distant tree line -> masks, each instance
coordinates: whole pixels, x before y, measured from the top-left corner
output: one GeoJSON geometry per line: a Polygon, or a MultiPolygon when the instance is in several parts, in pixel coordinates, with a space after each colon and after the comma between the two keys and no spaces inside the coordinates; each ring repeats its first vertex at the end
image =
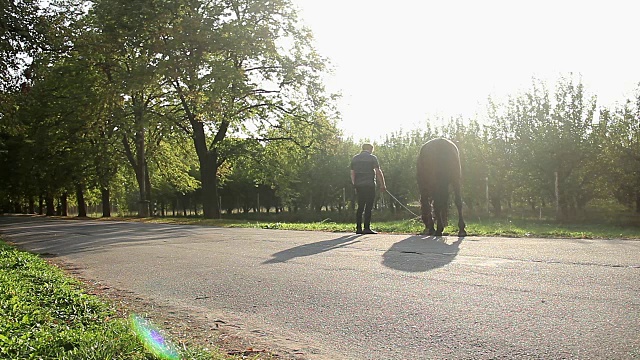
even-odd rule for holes
{"type": "MultiPolygon", "coordinates": [[[[314,51],[311,33],[301,26],[289,0],[263,1],[210,1],[194,0],[160,1],[97,0],[92,2],[53,1],[46,9],[33,2],[18,2],[2,15],[13,24],[0,43],[2,55],[0,108],[0,211],[64,215],[72,203],[81,217],[86,215],[87,203],[102,204],[102,216],[111,216],[112,207],[141,216],[196,213],[214,219],[225,213],[268,211],[343,211],[353,204],[348,165],[361,146],[338,129],[334,95],[326,92],[321,81],[329,63],[314,51]]],[[[570,74],[557,80],[550,90],[545,82],[534,79],[530,88],[505,99],[487,99],[487,113],[476,118],[426,119],[422,128],[393,133],[373,143],[387,179],[388,191],[407,205],[418,200],[414,163],[420,146],[433,137],[451,138],[460,148],[463,171],[463,198],[468,209],[487,209],[499,216],[505,207],[556,207],[559,219],[570,218],[595,200],[615,201],[640,214],[640,89],[611,108],[596,105],[596,96],[588,93],[579,77],[570,74]]],[[[399,207],[394,201],[386,201],[387,207],[399,207]]]]}

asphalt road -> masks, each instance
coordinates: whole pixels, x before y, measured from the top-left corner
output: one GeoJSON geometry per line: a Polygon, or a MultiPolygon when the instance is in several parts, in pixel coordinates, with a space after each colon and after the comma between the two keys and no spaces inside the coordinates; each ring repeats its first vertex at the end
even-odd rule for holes
{"type": "Polygon", "coordinates": [[[234,329],[240,334],[290,351],[287,356],[316,359],[640,359],[640,240],[593,240],[430,237],[402,235],[360,235],[336,233],[221,228],[100,221],[66,221],[32,217],[0,217],[0,235],[24,249],[52,256],[76,266],[84,277],[201,315],[202,319],[234,329]]]}

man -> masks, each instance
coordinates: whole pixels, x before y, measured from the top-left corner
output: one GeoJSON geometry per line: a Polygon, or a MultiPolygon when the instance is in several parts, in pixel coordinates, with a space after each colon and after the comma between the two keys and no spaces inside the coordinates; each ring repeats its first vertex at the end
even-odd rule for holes
{"type": "Polygon", "coordinates": [[[380,186],[380,192],[386,191],[385,179],[382,171],[379,166],[378,160],[376,156],[372,154],[374,149],[373,145],[366,143],[362,145],[362,151],[351,159],[351,180],[356,192],[358,205],[356,215],[356,234],[377,234],[370,229],[371,219],[371,213],[375,198],[376,177],[380,186]],[[363,213],[364,215],[364,230],[362,226],[363,213]]]}

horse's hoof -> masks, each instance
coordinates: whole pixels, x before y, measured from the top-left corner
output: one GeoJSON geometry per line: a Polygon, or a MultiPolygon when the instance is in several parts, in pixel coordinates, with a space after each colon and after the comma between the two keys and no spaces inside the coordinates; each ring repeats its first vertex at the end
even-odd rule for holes
{"type": "Polygon", "coordinates": [[[422,235],[433,236],[435,232],[435,230],[434,229],[426,229],[421,233],[422,235]]]}

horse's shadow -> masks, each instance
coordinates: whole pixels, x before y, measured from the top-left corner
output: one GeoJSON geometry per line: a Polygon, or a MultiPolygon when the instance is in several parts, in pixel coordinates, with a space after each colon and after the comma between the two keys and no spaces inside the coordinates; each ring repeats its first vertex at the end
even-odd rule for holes
{"type": "Polygon", "coordinates": [[[457,256],[463,237],[458,237],[456,241],[452,241],[445,237],[423,236],[418,235],[409,237],[392,245],[383,255],[383,265],[396,270],[408,272],[424,272],[442,267],[450,263],[457,256]]]}
{"type": "Polygon", "coordinates": [[[278,252],[272,255],[273,258],[263,262],[263,264],[283,263],[295,258],[314,255],[332,250],[350,245],[359,241],[358,239],[361,235],[346,235],[338,238],[302,245],[278,252]]]}

